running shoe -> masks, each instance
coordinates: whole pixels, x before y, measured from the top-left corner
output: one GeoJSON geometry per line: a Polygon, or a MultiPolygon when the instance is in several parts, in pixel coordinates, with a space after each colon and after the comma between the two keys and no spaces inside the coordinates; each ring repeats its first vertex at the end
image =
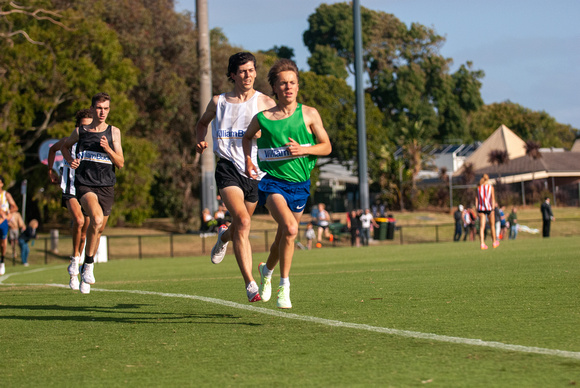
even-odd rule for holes
{"type": "Polygon", "coordinates": [[[261,279],[261,283],[259,287],[259,294],[261,298],[262,301],[266,302],[270,300],[271,296],[271,277],[267,277],[263,275],[263,270],[265,266],[266,268],[266,263],[262,262],[261,262],[258,267],[261,279]]]}
{"type": "Polygon", "coordinates": [[[277,307],[283,309],[288,309],[292,308],[292,305],[290,299],[290,286],[279,286],[278,290],[277,291],[277,307]]]}
{"type": "Polygon", "coordinates": [[[74,276],[72,276],[70,277],[69,286],[71,290],[79,290],[79,282],[78,275],[74,276]]]}
{"type": "Polygon", "coordinates": [[[5,274],[5,263],[0,263],[0,276],[5,274]]]}
{"type": "Polygon", "coordinates": [[[255,294],[248,295],[248,298],[249,302],[254,303],[252,302],[257,302],[261,300],[262,300],[258,292],[256,290],[255,294]]]}
{"type": "Polygon", "coordinates": [[[85,283],[90,285],[95,283],[95,280],[93,272],[94,267],[94,263],[90,263],[90,264],[85,263],[82,268],[82,282],[80,283],[85,283]]]}
{"type": "Polygon", "coordinates": [[[89,294],[90,292],[90,284],[86,283],[83,281],[81,281],[79,288],[80,292],[83,294],[89,294]]]}
{"type": "Polygon", "coordinates": [[[248,300],[250,302],[256,302],[261,300],[261,298],[259,292],[259,288],[256,283],[257,282],[251,282],[246,288],[248,300]]]}
{"type": "Polygon", "coordinates": [[[70,259],[70,263],[68,267],[67,268],[68,272],[71,277],[76,276],[74,277],[78,276],[79,272],[79,264],[80,258],[71,256],[70,259]]]}
{"type": "Polygon", "coordinates": [[[487,250],[488,248],[488,246],[484,243],[482,244],[481,245],[481,250],[487,250]]]}
{"type": "Polygon", "coordinates": [[[493,243],[492,247],[493,245],[493,248],[497,248],[500,244],[499,240],[497,240],[493,243]]]}
{"type": "Polygon", "coordinates": [[[220,264],[223,259],[227,251],[228,242],[222,242],[221,237],[228,229],[226,225],[222,225],[219,230],[216,244],[214,246],[211,251],[211,260],[213,264],[220,264]]]}

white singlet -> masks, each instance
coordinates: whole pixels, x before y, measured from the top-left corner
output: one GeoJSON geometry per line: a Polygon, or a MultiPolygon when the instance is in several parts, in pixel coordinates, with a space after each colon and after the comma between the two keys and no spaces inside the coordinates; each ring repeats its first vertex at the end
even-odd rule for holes
{"type": "MultiPolygon", "coordinates": [[[[245,172],[245,160],[242,145],[242,139],[253,117],[259,112],[258,107],[258,97],[263,93],[256,91],[254,95],[247,101],[238,104],[228,103],[224,94],[220,94],[216,110],[216,116],[212,122],[213,150],[218,157],[231,161],[242,176],[248,178],[245,172]]],[[[251,157],[256,169],[258,165],[257,158],[257,151],[256,140],[253,138],[251,157]]],[[[266,174],[259,170],[258,180],[266,174]]]]}

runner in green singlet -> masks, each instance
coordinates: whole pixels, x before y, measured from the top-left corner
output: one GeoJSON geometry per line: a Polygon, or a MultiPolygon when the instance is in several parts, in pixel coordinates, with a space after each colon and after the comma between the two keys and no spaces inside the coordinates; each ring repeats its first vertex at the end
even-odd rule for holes
{"type": "Polygon", "coordinates": [[[300,104],[296,100],[299,88],[299,72],[295,63],[287,59],[281,59],[274,64],[268,75],[269,82],[277,99],[277,105],[254,116],[242,140],[246,162],[246,176],[254,176],[258,169],[251,160],[251,140],[261,131],[260,136],[257,141],[258,151],[258,162],[260,169],[266,173],[259,185],[259,204],[265,204],[279,226],[266,263],[260,263],[259,268],[261,283],[259,290],[262,301],[269,301],[271,294],[271,277],[276,264],[280,263],[280,283],[277,293],[277,308],[291,308],[289,276],[299,224],[310,193],[310,174],[315,165],[318,156],[328,155],[331,151],[330,141],[319,114],[315,108],[300,104]]]}

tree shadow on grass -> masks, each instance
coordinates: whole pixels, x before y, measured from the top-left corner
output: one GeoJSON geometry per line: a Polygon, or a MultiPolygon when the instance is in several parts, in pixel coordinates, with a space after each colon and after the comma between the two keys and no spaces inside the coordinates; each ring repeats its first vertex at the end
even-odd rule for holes
{"type": "Polygon", "coordinates": [[[146,304],[119,304],[110,307],[96,306],[77,306],[45,305],[19,305],[1,304],[0,309],[0,319],[24,320],[29,321],[68,321],[91,322],[103,322],[159,324],[191,323],[198,324],[226,324],[254,326],[261,326],[262,324],[234,321],[242,318],[231,314],[212,314],[147,311],[129,311],[152,305],[146,304]],[[17,310],[34,311],[44,311],[48,315],[24,315],[16,314],[17,310]],[[68,312],[72,315],[52,314],[57,312],[68,312]],[[88,315],[81,315],[77,313],[85,313],[88,315]]]}

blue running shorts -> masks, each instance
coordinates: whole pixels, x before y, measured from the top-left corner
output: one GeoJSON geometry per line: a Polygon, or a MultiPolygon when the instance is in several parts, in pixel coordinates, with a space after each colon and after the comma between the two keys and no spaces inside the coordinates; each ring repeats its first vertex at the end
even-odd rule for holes
{"type": "Polygon", "coordinates": [[[273,177],[267,174],[267,175],[263,177],[259,184],[259,198],[258,205],[265,205],[268,195],[275,193],[282,195],[286,201],[291,211],[295,213],[299,213],[303,212],[307,203],[310,193],[310,180],[303,182],[290,182],[273,177]]]}

